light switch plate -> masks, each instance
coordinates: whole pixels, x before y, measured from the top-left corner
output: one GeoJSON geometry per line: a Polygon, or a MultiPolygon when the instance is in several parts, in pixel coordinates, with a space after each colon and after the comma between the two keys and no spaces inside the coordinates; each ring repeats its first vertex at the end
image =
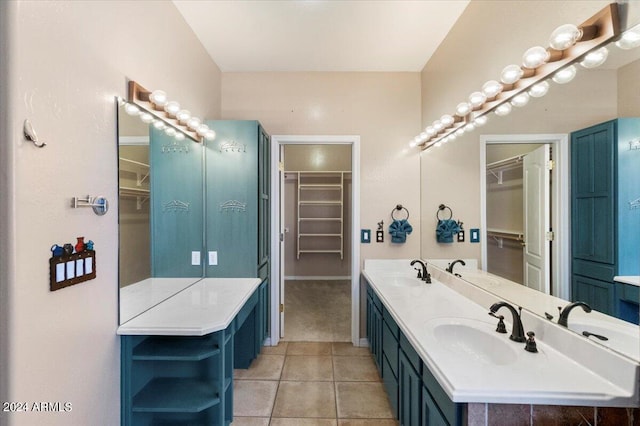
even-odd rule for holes
{"type": "Polygon", "coordinates": [[[478,243],[480,240],[479,228],[473,228],[471,229],[470,230],[470,242],[473,243],[478,243]]]}
{"type": "Polygon", "coordinates": [[[200,256],[200,252],[198,251],[192,251],[191,258],[191,264],[195,266],[201,265],[200,264],[201,261],[200,256]]]}
{"type": "Polygon", "coordinates": [[[208,263],[210,266],[214,266],[218,264],[218,258],[217,251],[209,251],[208,254],[208,263]]]}
{"type": "Polygon", "coordinates": [[[361,243],[365,243],[367,244],[371,242],[371,230],[369,229],[361,229],[361,243]]]}

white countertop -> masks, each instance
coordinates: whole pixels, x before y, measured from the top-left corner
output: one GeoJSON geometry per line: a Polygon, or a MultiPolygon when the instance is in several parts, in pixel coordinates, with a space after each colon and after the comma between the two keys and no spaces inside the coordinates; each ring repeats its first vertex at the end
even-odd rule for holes
{"type": "Polygon", "coordinates": [[[640,276],[614,276],[614,281],[637,286],[640,286],[640,276]]]}
{"type": "MultiPolygon", "coordinates": [[[[471,290],[482,292],[486,301],[493,300],[486,306],[475,303],[435,277],[432,284],[422,284],[415,286],[398,286],[397,277],[415,278],[415,272],[408,265],[398,268],[398,262],[382,261],[378,264],[366,260],[363,274],[401,329],[452,401],[458,402],[513,403],[565,405],[608,406],[638,406],[638,368],[627,359],[609,352],[605,354],[607,361],[613,360],[620,361],[624,373],[614,381],[606,378],[577,361],[581,356],[571,357],[546,343],[545,339],[537,336],[546,336],[551,341],[569,342],[569,346],[576,346],[570,339],[580,339],[565,330],[557,330],[566,335],[567,339],[552,339],[551,334],[557,326],[523,316],[525,331],[532,330],[536,332],[539,353],[534,354],[524,351],[524,344],[510,341],[508,335],[494,334],[513,349],[514,362],[498,364],[474,357],[464,350],[465,342],[455,351],[439,343],[430,324],[468,320],[486,327],[489,332],[495,332],[495,320],[487,315],[489,305],[498,299],[480,289],[471,290]]],[[[448,274],[433,274],[448,280],[449,276],[456,281],[455,286],[472,286],[467,283],[448,274]]],[[[498,312],[506,317],[507,329],[511,330],[511,314],[504,308],[498,312]]],[[[584,347],[604,350],[588,342],[578,341],[582,351],[584,347]]]]}
{"type": "Polygon", "coordinates": [[[261,282],[260,278],[204,278],[194,284],[120,326],[116,333],[120,335],[159,335],[200,336],[224,329],[228,326],[248,299],[258,287],[261,282]]]}
{"type": "Polygon", "coordinates": [[[120,288],[120,323],[122,324],[186,288],[202,278],[148,278],[146,279],[120,288]]]}

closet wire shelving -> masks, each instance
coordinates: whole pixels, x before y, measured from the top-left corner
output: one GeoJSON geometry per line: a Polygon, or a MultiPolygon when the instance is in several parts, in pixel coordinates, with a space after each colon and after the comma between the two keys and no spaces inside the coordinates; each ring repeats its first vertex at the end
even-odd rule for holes
{"type": "Polygon", "coordinates": [[[137,211],[141,209],[143,203],[149,199],[150,195],[150,191],[148,186],[148,182],[150,175],[150,168],[149,164],[144,163],[123,157],[119,157],[119,169],[121,172],[132,173],[136,175],[135,186],[128,186],[122,185],[122,179],[119,188],[119,195],[122,197],[132,197],[136,199],[136,205],[137,211]]]}
{"type": "Polygon", "coordinates": [[[344,259],[344,188],[345,178],[351,171],[287,171],[288,174],[297,174],[297,233],[296,237],[297,247],[296,258],[300,259],[300,254],[323,253],[334,253],[340,255],[340,260],[344,259]]]}

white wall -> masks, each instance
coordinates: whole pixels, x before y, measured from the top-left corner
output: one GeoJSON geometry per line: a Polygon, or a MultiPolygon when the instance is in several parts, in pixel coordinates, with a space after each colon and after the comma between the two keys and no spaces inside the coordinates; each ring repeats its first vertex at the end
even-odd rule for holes
{"type": "Polygon", "coordinates": [[[170,1],[13,1],[0,3],[0,41],[3,84],[0,94],[0,148],[0,251],[1,363],[1,401],[22,401],[71,402],[73,410],[67,413],[0,413],[1,425],[118,425],[120,413],[120,344],[116,335],[118,308],[118,257],[116,127],[114,96],[126,96],[126,78],[134,79],[149,89],[162,88],[196,114],[213,119],[220,117],[220,72],[170,1]],[[95,241],[97,279],[54,292],[49,292],[49,249],[52,244],[74,241],[78,235],[95,241]],[[70,209],[71,196],[106,195],[112,206],[106,216],[98,217],[89,209],[70,209]],[[22,121],[30,118],[38,134],[48,145],[40,150],[21,137],[22,121]]]}

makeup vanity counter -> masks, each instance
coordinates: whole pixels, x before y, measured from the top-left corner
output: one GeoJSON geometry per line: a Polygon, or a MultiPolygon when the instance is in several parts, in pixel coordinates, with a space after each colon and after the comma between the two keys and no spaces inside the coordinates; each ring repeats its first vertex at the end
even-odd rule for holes
{"type": "Polygon", "coordinates": [[[626,284],[634,285],[635,286],[640,287],[640,276],[614,276],[614,281],[626,284]]]}
{"type": "MultiPolygon", "coordinates": [[[[268,281],[257,278],[204,278],[162,301],[120,326],[117,331],[121,338],[121,425],[157,424],[195,424],[226,425],[233,421],[233,368],[247,368],[259,353],[266,337],[268,312],[268,281]]],[[[163,288],[159,288],[157,294],[164,294],[163,288]]],[[[140,300],[150,299],[140,295],[140,300]]],[[[170,283],[162,280],[165,287],[170,283]]]]}
{"type": "MultiPolygon", "coordinates": [[[[430,268],[433,284],[427,284],[417,280],[408,260],[366,260],[363,275],[369,285],[372,298],[380,301],[384,325],[383,331],[393,335],[394,326],[398,327],[400,355],[409,358],[412,350],[420,359],[413,363],[415,372],[425,378],[432,377],[448,400],[443,405],[451,404],[455,407],[461,403],[489,403],[626,407],[636,407],[640,405],[638,390],[640,369],[638,363],[596,344],[577,334],[562,328],[526,311],[521,312],[525,331],[534,330],[539,353],[532,353],[524,351],[524,344],[509,340],[512,320],[510,312],[504,307],[496,313],[504,316],[508,334],[495,333],[497,320],[487,315],[492,304],[502,299],[441,270],[430,268]],[[470,325],[482,333],[454,335],[458,332],[456,325],[470,325]]],[[[403,376],[400,372],[395,386],[401,388],[397,391],[396,412],[402,421],[406,421],[406,403],[403,399],[403,376]]],[[[378,346],[384,346],[391,340],[368,335],[374,352],[378,346]]],[[[393,370],[393,351],[391,356],[384,355],[381,362],[393,370]]],[[[438,401],[438,390],[424,391],[438,401]]],[[[383,382],[393,373],[382,368],[383,382]]],[[[449,418],[448,423],[456,423],[449,418]]]]}

